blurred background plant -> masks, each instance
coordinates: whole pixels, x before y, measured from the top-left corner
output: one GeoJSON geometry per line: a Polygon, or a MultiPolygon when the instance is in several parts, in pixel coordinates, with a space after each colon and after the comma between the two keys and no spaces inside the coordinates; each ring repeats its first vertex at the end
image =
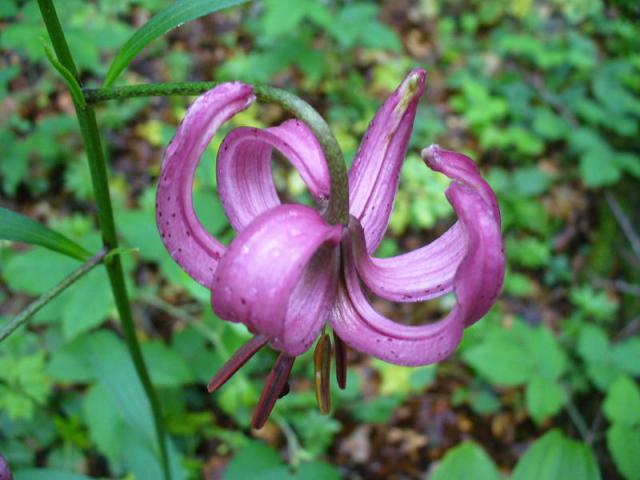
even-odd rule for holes
{"type": "MultiPolygon", "coordinates": [[[[188,23],[152,44],[134,62],[119,83],[233,79],[271,84],[297,92],[325,115],[350,160],[375,109],[412,66],[424,66],[429,73],[427,95],[420,108],[391,223],[391,232],[377,253],[389,256],[425,243],[452,223],[452,211],[443,195],[447,182],[423,166],[417,152],[431,142],[470,154],[486,174],[500,200],[509,265],[504,295],[488,317],[466,333],[460,350],[449,360],[436,366],[411,369],[384,364],[350,352],[349,387],[334,398],[334,415],[325,418],[316,411],[310,358],[295,364],[291,395],[279,402],[271,422],[260,432],[249,430],[250,414],[274,353],[263,351],[220,393],[209,397],[203,385],[247,335],[245,328],[220,321],[210,312],[209,293],[185,275],[166,254],[154,224],[154,191],[161,155],[191,99],[182,97],[128,100],[103,104],[97,111],[110,164],[116,221],[124,246],[135,250],[123,257],[144,354],[161,400],[171,438],[170,451],[178,478],[269,479],[343,478],[444,479],[468,478],[489,479],[640,478],[640,212],[640,144],[640,9],[635,1],[430,0],[366,1],[332,0],[262,0],[188,23]]],[[[84,478],[60,473],[43,477],[34,467],[107,478],[160,478],[160,465],[153,448],[153,424],[144,393],[126,353],[106,275],[96,269],[38,313],[31,323],[0,344],[0,450],[23,480],[84,478]]],[[[43,222],[94,252],[100,247],[91,183],[69,93],[45,60],[41,39],[47,36],[35,1],[5,0],[0,3],[0,204],[43,222]]],[[[153,15],[173,2],[166,0],[67,0],[55,3],[85,83],[98,86],[116,50],[153,15]]],[[[0,241],[0,325],[77,267],[75,261],[43,249],[0,241]]],[[[197,177],[195,189],[197,212],[210,231],[229,240],[233,237],[216,194],[213,171],[220,135],[215,139],[197,177]]],[[[378,309],[401,322],[425,321],[450,306],[444,301],[400,307],[377,300],[378,309]]],[[[276,124],[287,117],[277,105],[258,105],[235,117],[230,126],[276,124]]],[[[276,159],[274,169],[281,196],[308,202],[301,179],[276,159]]]]}

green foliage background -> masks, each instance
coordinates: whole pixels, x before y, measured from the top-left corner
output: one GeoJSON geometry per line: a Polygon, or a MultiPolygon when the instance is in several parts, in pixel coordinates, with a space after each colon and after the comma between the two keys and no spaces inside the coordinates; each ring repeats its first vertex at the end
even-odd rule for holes
{"type": "MultiPolygon", "coordinates": [[[[217,395],[207,396],[203,385],[248,335],[244,328],[215,319],[209,308],[209,293],[189,278],[168,256],[155,229],[153,198],[161,157],[190,99],[141,99],[105,104],[98,112],[112,169],[111,191],[116,203],[116,221],[125,246],[136,250],[124,257],[143,348],[172,435],[171,450],[175,478],[327,478],[468,478],[469,470],[479,479],[640,478],[640,239],[640,188],[640,48],[639,9],[634,1],[430,0],[372,1],[264,0],[187,24],[148,47],[119,82],[223,80],[269,83],[297,92],[325,114],[350,160],[375,109],[414,65],[428,69],[428,89],[418,115],[388,235],[378,253],[387,256],[424,244],[451,223],[451,209],[443,196],[447,180],[424,167],[417,153],[432,142],[474,157],[499,196],[509,265],[504,294],[488,317],[467,331],[457,355],[439,365],[408,370],[353,354],[348,390],[335,392],[333,417],[323,417],[316,411],[310,358],[295,364],[293,393],[279,402],[268,428],[260,435],[248,429],[252,408],[275,355],[264,350],[217,395]]],[[[30,325],[0,344],[0,450],[22,479],[85,478],[59,472],[111,478],[160,478],[150,413],[114,319],[115,309],[104,271],[96,269],[40,312],[30,325]]],[[[35,1],[4,0],[0,5],[0,192],[1,205],[41,220],[93,252],[100,247],[89,175],[69,96],[43,55],[44,28],[35,1]]],[[[98,84],[116,51],[145,20],[172,2],[161,0],[67,0],[55,2],[84,78],[98,84]]],[[[73,260],[44,250],[0,241],[0,321],[4,321],[77,267],[73,260]]],[[[212,172],[219,134],[199,171],[195,187],[197,212],[210,231],[228,241],[233,237],[218,200],[212,172]]],[[[241,125],[268,126],[285,118],[279,108],[258,105],[237,116],[225,130],[241,125]]],[[[401,308],[378,304],[397,319],[418,321],[451,306],[448,298],[432,305],[401,308]]],[[[297,201],[309,200],[298,177],[279,163],[274,168],[282,195],[297,201]]]]}

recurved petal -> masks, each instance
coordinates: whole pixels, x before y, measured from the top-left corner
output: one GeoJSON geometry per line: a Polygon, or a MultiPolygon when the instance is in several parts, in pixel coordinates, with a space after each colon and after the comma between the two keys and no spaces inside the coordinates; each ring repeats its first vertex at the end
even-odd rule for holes
{"type": "MultiPolygon", "coordinates": [[[[356,222],[352,222],[352,229],[354,233],[355,263],[360,277],[371,291],[388,300],[400,302],[410,302],[426,300],[446,294],[452,290],[454,277],[466,251],[466,236],[460,222],[456,222],[448,231],[428,245],[405,254],[388,258],[378,258],[370,257],[365,248],[356,222]]],[[[423,150],[422,155],[429,167],[446,175],[451,179],[462,183],[477,192],[479,198],[488,205],[496,223],[500,226],[500,214],[497,201],[494,193],[472,160],[462,154],[441,149],[437,144],[423,150]]],[[[460,218],[461,212],[455,211],[460,218]]]]}
{"type": "Polygon", "coordinates": [[[272,153],[275,148],[294,165],[308,187],[311,194],[320,205],[328,198],[330,190],[328,168],[321,148],[310,129],[303,122],[294,119],[285,122],[277,127],[263,129],[241,127],[230,132],[224,140],[218,153],[217,166],[217,185],[223,205],[231,224],[236,230],[240,230],[250,223],[257,215],[281,203],[274,185],[271,168],[272,153]]]}
{"type": "Polygon", "coordinates": [[[209,234],[196,216],[193,205],[193,179],[202,154],[220,126],[238,112],[248,107],[255,99],[251,86],[237,82],[222,84],[198,97],[188,110],[172,141],[165,152],[156,199],[156,219],[163,243],[175,261],[200,284],[210,288],[216,266],[225,249],[223,245],[209,234]]]}
{"type": "Polygon", "coordinates": [[[442,173],[453,180],[463,183],[476,190],[479,194],[483,201],[490,205],[493,213],[499,223],[501,219],[498,203],[495,194],[487,182],[482,177],[475,163],[468,157],[458,152],[446,150],[441,148],[437,145],[432,145],[422,150],[422,155],[423,159],[429,168],[442,173]]]}
{"type": "Polygon", "coordinates": [[[413,69],[398,88],[387,100],[371,122],[357,153],[349,173],[350,213],[359,220],[363,227],[368,253],[373,252],[378,245],[387,227],[398,186],[400,171],[406,152],[414,121],[419,99],[424,91],[426,72],[421,69],[413,69]]]}
{"type": "Polygon", "coordinates": [[[483,316],[495,301],[502,285],[504,274],[504,258],[500,230],[489,205],[482,201],[478,193],[469,187],[455,182],[447,191],[447,195],[459,215],[467,246],[466,253],[455,275],[454,286],[457,302],[452,311],[438,322],[420,326],[409,326],[396,323],[376,312],[369,303],[363,292],[355,269],[351,242],[346,237],[344,241],[344,274],[345,286],[341,286],[331,317],[332,327],[345,342],[355,348],[389,362],[404,365],[424,365],[442,360],[453,352],[461,339],[463,329],[483,316]]]}
{"type": "Polygon", "coordinates": [[[386,258],[371,257],[365,248],[362,229],[353,218],[349,229],[353,234],[354,262],[361,279],[373,293],[388,300],[398,302],[414,302],[427,300],[444,295],[452,291],[455,274],[466,252],[466,241],[464,232],[459,223],[455,224],[440,237],[428,245],[398,256],[386,258]]]}
{"type": "Polygon", "coordinates": [[[342,227],[328,225],[316,211],[303,205],[280,205],[259,215],[234,239],[218,265],[212,287],[212,308],[221,318],[245,324],[253,333],[267,335],[273,347],[290,355],[298,355],[308,349],[319,332],[334,299],[337,263],[334,251],[342,236],[342,227]]]}

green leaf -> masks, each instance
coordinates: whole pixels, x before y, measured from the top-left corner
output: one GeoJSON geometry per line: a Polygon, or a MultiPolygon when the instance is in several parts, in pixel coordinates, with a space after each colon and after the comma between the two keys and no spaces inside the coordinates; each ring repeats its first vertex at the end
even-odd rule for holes
{"type": "Polygon", "coordinates": [[[544,326],[540,326],[533,329],[527,347],[529,352],[535,363],[535,369],[541,376],[550,380],[559,378],[564,372],[566,368],[567,362],[565,354],[552,331],[544,326]]]}
{"type": "Polygon", "coordinates": [[[223,480],[242,480],[248,478],[255,478],[256,472],[267,472],[280,466],[282,461],[277,451],[259,442],[252,442],[237,453],[228,464],[223,476],[223,480]]]}
{"type": "Polygon", "coordinates": [[[150,369],[150,374],[154,384],[160,387],[177,387],[194,381],[194,377],[189,366],[180,355],[159,341],[151,341],[143,344],[142,349],[146,362],[150,369]]]}
{"type": "Polygon", "coordinates": [[[0,239],[39,245],[46,248],[83,261],[87,259],[92,255],[89,252],[72,240],[46,227],[40,223],[30,218],[7,209],[0,207],[0,239]]]}
{"type": "Polygon", "coordinates": [[[622,375],[610,387],[605,400],[603,407],[604,412],[612,423],[619,423],[628,426],[640,426],[640,390],[636,384],[627,376],[622,375]]]}
{"type": "MultiPolygon", "coordinates": [[[[591,380],[599,389],[603,391],[607,390],[610,386],[625,369],[621,367],[628,367],[634,365],[635,361],[621,365],[616,362],[613,355],[615,351],[611,346],[605,332],[602,328],[592,325],[586,325],[581,328],[577,343],[577,351],[586,364],[586,370],[591,380]]],[[[626,355],[624,345],[628,342],[622,342],[618,348],[622,347],[622,355],[626,355]]],[[[618,354],[620,358],[617,360],[621,361],[624,357],[618,354]]]]}
{"type": "Polygon", "coordinates": [[[566,358],[551,331],[544,327],[532,328],[517,320],[509,329],[500,329],[489,332],[483,341],[468,348],[463,354],[464,359],[484,377],[492,383],[497,385],[514,386],[526,383],[536,376],[540,376],[549,380],[554,380],[558,378],[564,373],[566,365],[566,358]]]}
{"type": "Polygon", "coordinates": [[[521,239],[517,239],[514,237],[509,237],[506,243],[507,257],[511,259],[512,263],[528,268],[536,268],[545,267],[549,264],[551,257],[551,245],[549,241],[542,240],[532,237],[525,237],[521,239]]]}
{"type": "MultiPolygon", "coordinates": [[[[183,329],[175,333],[172,338],[171,350],[179,355],[184,363],[185,362],[190,366],[196,381],[206,384],[217,370],[222,367],[227,358],[222,355],[220,351],[211,347],[204,335],[193,326],[189,325],[183,329]]],[[[151,367],[153,376],[153,365],[151,367]]]]}
{"type": "Polygon", "coordinates": [[[214,235],[220,234],[223,230],[229,226],[228,221],[220,200],[214,192],[208,189],[201,188],[194,192],[194,202],[196,214],[206,229],[214,235]]]}
{"type": "Polygon", "coordinates": [[[159,261],[168,255],[161,241],[157,228],[154,216],[152,212],[148,212],[136,210],[123,210],[117,214],[118,227],[128,247],[139,249],[139,254],[143,260],[159,261]]]}
{"type": "Polygon", "coordinates": [[[620,424],[614,424],[608,430],[606,436],[608,448],[613,458],[618,469],[624,476],[627,480],[636,480],[640,479],[640,428],[633,428],[620,424]]]}
{"type": "Polygon", "coordinates": [[[317,461],[312,462],[303,463],[295,473],[290,473],[288,467],[284,466],[280,469],[282,476],[273,478],[273,480],[315,480],[319,479],[328,480],[339,480],[343,478],[336,469],[336,468],[329,464],[317,461]]]}
{"type": "Polygon", "coordinates": [[[61,312],[63,333],[66,339],[72,339],[104,322],[114,308],[114,303],[107,275],[102,271],[94,270],[78,281],[73,287],[63,294],[64,305],[61,312]],[[87,308],[87,302],[90,298],[92,308],[87,308]]]}
{"type": "Polygon", "coordinates": [[[61,255],[52,254],[44,249],[34,248],[26,252],[12,256],[3,266],[2,275],[8,286],[15,292],[24,292],[34,296],[40,295],[61,281],[77,267],[77,263],[69,258],[61,255]]]}
{"type": "Polygon", "coordinates": [[[572,303],[586,314],[597,320],[606,321],[611,321],[615,318],[615,314],[618,308],[618,304],[616,300],[612,298],[604,291],[597,291],[588,284],[580,287],[575,287],[571,289],[570,295],[570,299],[572,303]]]}
{"type": "Polygon", "coordinates": [[[98,379],[109,399],[116,406],[128,425],[141,433],[147,442],[154,444],[155,440],[153,421],[149,404],[126,350],[125,346],[113,333],[106,331],[100,331],[93,334],[85,336],[80,349],[84,358],[84,362],[92,369],[94,378],[98,379]]]}
{"type": "Polygon", "coordinates": [[[265,0],[264,3],[265,12],[260,19],[261,32],[268,37],[275,37],[298,29],[302,21],[306,18],[313,18],[322,23],[327,23],[331,21],[331,15],[328,11],[326,6],[321,3],[314,0],[265,0]]]}
{"type": "Polygon", "coordinates": [[[139,52],[154,40],[172,29],[192,20],[219,10],[244,3],[249,0],[184,0],[173,4],[160,12],[134,33],[116,55],[106,75],[104,87],[110,87],[117,78],[127,67],[139,52]]]}
{"type": "Polygon", "coordinates": [[[390,418],[405,398],[403,395],[393,395],[385,397],[384,396],[376,397],[373,400],[358,402],[357,408],[354,408],[353,412],[358,419],[363,422],[375,424],[388,422],[390,418]]]}
{"type": "Polygon", "coordinates": [[[46,367],[46,372],[53,380],[64,383],[85,383],[90,381],[94,378],[93,371],[90,366],[86,364],[83,352],[83,348],[84,337],[82,336],[70,342],[66,343],[60,348],[53,352],[46,367]]]}
{"type": "Polygon", "coordinates": [[[95,385],[85,394],[82,406],[85,422],[88,428],[91,438],[100,452],[106,456],[112,467],[118,464],[118,457],[122,447],[121,444],[125,430],[125,426],[120,415],[109,400],[108,396],[104,389],[101,385],[95,385]]]}
{"type": "Polygon", "coordinates": [[[396,394],[407,394],[415,391],[419,391],[435,381],[436,369],[433,365],[417,368],[394,365],[375,359],[371,363],[381,376],[380,394],[384,396],[396,394]]]}
{"type": "Polygon", "coordinates": [[[555,382],[541,376],[535,376],[528,384],[526,392],[526,401],[527,407],[531,416],[536,423],[541,423],[547,418],[556,414],[563,406],[565,399],[565,394],[561,387],[555,382]]]}
{"type": "Polygon", "coordinates": [[[306,409],[296,414],[291,414],[287,413],[287,418],[290,418],[296,430],[299,434],[306,451],[310,453],[314,459],[324,454],[332,443],[335,435],[341,430],[342,426],[336,419],[325,416],[315,409],[306,409]]]}
{"type": "Polygon", "coordinates": [[[632,375],[636,376],[640,376],[640,362],[638,362],[638,358],[640,358],[640,338],[636,337],[632,337],[624,341],[614,344],[612,354],[613,362],[619,368],[632,375]]]}
{"type": "Polygon", "coordinates": [[[223,480],[243,480],[249,478],[253,480],[314,480],[318,479],[329,480],[338,480],[342,478],[333,466],[320,462],[302,463],[296,471],[292,472],[290,468],[283,463],[278,453],[273,449],[259,442],[252,442],[238,452],[234,458],[230,461],[223,475],[223,480]]]}
{"type": "Polygon", "coordinates": [[[601,477],[595,457],[591,449],[583,443],[567,438],[559,431],[554,429],[535,441],[533,445],[528,449],[519,461],[513,473],[512,480],[565,480],[569,478],[574,478],[582,480],[600,480],[601,477]]]}
{"type": "Polygon", "coordinates": [[[14,472],[14,479],[17,480],[91,480],[91,478],[86,476],[73,473],[50,469],[30,469],[26,470],[22,470],[14,472]]]}
{"type": "MultiPolygon", "coordinates": [[[[162,472],[154,431],[153,421],[148,400],[128,354],[124,344],[112,332],[100,331],[90,335],[86,335],[79,344],[85,362],[93,372],[93,377],[97,379],[105,398],[119,417],[119,421],[125,430],[122,436],[122,442],[119,453],[123,466],[140,478],[161,478],[162,472]]],[[[177,453],[169,441],[169,456],[173,478],[177,480],[184,478],[177,453]]],[[[92,431],[93,435],[105,435],[109,432],[92,431]]],[[[105,438],[96,436],[95,440],[99,438],[106,442],[105,438]]]]}
{"type": "Polygon", "coordinates": [[[46,401],[50,391],[48,379],[44,372],[45,358],[45,353],[41,351],[31,353],[21,354],[9,348],[0,354],[0,411],[6,412],[10,419],[25,419],[30,420],[33,416],[36,409],[41,407],[46,401]]]}
{"type": "MultiPolygon", "coordinates": [[[[471,347],[464,352],[463,356],[465,361],[493,384],[497,385],[512,386],[523,384],[528,380],[532,367],[532,360],[524,347],[526,343],[524,336],[510,330],[502,330],[490,334],[485,341],[471,347]]],[[[514,328],[521,329],[520,325],[515,323],[514,328]]]]}
{"type": "Polygon", "coordinates": [[[465,442],[448,451],[440,465],[436,469],[430,480],[465,480],[470,478],[470,471],[474,480],[499,480],[502,478],[497,468],[491,459],[480,446],[469,442],[465,442]]]}
{"type": "Polygon", "coordinates": [[[513,175],[513,182],[518,194],[524,197],[533,197],[544,193],[548,190],[550,183],[549,176],[543,171],[536,166],[518,168],[513,175]]]}
{"type": "MultiPolygon", "coordinates": [[[[101,270],[94,270],[85,275],[45,306],[35,317],[34,321],[62,322],[63,332],[66,338],[70,339],[87,330],[103,322],[114,308],[114,304],[107,276],[101,270]],[[87,308],[87,300],[91,299],[91,308],[87,308]]],[[[13,255],[6,264],[2,274],[10,288],[15,291],[25,292],[31,295],[39,295],[50,289],[53,284],[60,281],[78,267],[76,261],[35,247],[24,253],[13,255]]]]}

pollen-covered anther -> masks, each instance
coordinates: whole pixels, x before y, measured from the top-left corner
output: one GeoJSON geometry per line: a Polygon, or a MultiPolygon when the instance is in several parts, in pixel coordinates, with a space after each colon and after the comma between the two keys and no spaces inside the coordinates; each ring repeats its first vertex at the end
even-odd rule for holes
{"type": "Polygon", "coordinates": [[[315,385],[315,391],[317,403],[320,411],[323,415],[328,415],[331,410],[330,381],[330,374],[332,347],[329,335],[323,334],[318,341],[314,353],[315,385]]]}

